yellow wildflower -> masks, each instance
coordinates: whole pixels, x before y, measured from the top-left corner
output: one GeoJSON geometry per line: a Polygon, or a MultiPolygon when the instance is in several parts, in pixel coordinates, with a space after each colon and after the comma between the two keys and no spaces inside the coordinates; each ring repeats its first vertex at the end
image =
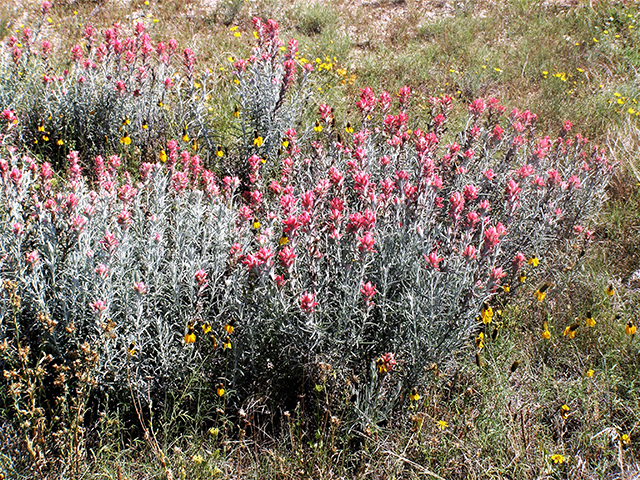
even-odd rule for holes
{"type": "Polygon", "coordinates": [[[189,322],[187,326],[188,331],[184,338],[184,340],[186,344],[193,343],[196,341],[196,337],[193,326],[193,323],[189,322]]]}
{"type": "Polygon", "coordinates": [[[586,321],[586,325],[589,327],[594,327],[596,324],[596,322],[594,318],[593,317],[591,312],[588,312],[587,314],[586,321]]]}
{"type": "Polygon", "coordinates": [[[555,454],[550,456],[551,460],[556,464],[561,464],[565,462],[565,457],[559,454],[555,454]]]}
{"type": "Polygon", "coordinates": [[[216,392],[219,397],[222,397],[225,393],[225,391],[222,384],[219,384],[217,388],[216,392]]]}
{"type": "Polygon", "coordinates": [[[411,401],[417,401],[421,398],[420,397],[415,386],[411,391],[409,397],[411,401]]]}
{"type": "Polygon", "coordinates": [[[633,321],[631,320],[629,320],[625,328],[625,331],[628,335],[633,337],[635,335],[636,331],[636,327],[633,321]]]}
{"type": "Polygon", "coordinates": [[[207,322],[205,322],[202,326],[203,332],[204,334],[208,334],[212,330],[211,325],[207,322]]]}
{"type": "Polygon", "coordinates": [[[595,373],[593,369],[588,369],[585,374],[588,378],[589,378],[593,377],[594,373],[595,373]]]}
{"type": "Polygon", "coordinates": [[[606,290],[607,297],[608,296],[612,297],[615,293],[615,289],[613,285],[614,284],[609,284],[606,290]]]}
{"type": "Polygon", "coordinates": [[[539,302],[543,301],[546,295],[546,291],[550,285],[549,283],[545,283],[540,287],[539,288],[534,294],[539,302]]]}
{"type": "Polygon", "coordinates": [[[563,404],[561,408],[561,415],[564,419],[568,418],[570,412],[570,408],[567,404],[563,404]]]}
{"type": "Polygon", "coordinates": [[[536,256],[532,257],[528,260],[528,264],[534,267],[537,267],[539,264],[539,260],[536,256]]]}
{"type": "Polygon", "coordinates": [[[442,431],[443,431],[448,427],[448,423],[447,422],[443,420],[439,420],[437,423],[438,428],[442,431]]]}
{"type": "Polygon", "coordinates": [[[491,307],[487,302],[484,302],[483,307],[481,311],[481,319],[484,324],[488,324],[491,323],[493,316],[493,311],[491,307]]]}

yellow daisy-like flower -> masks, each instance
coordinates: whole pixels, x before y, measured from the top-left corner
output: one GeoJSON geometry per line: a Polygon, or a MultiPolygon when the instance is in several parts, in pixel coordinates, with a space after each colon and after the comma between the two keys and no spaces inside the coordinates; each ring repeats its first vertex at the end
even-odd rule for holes
{"type": "Polygon", "coordinates": [[[527,276],[526,278],[526,274],[523,273],[519,275],[518,279],[520,283],[525,283],[527,276]]]}
{"type": "Polygon", "coordinates": [[[578,322],[566,327],[563,333],[563,336],[567,336],[571,339],[575,338],[576,331],[579,326],[580,326],[578,322]]]}
{"type": "Polygon", "coordinates": [[[159,154],[159,159],[162,163],[166,163],[167,159],[167,155],[165,151],[166,150],[161,150],[159,154]]]}
{"type": "Polygon", "coordinates": [[[586,377],[590,378],[593,377],[594,373],[595,373],[593,369],[588,369],[585,373],[586,377]]]}
{"type": "Polygon", "coordinates": [[[625,330],[626,334],[630,336],[634,336],[636,332],[636,327],[633,321],[631,320],[630,319],[625,327],[625,330]]]}
{"type": "Polygon", "coordinates": [[[537,289],[534,293],[534,295],[540,303],[541,302],[543,301],[546,295],[546,290],[549,288],[550,284],[546,283],[537,289]]]}
{"type": "Polygon", "coordinates": [[[378,373],[387,373],[387,369],[384,361],[382,358],[378,358],[376,361],[376,365],[378,373]]]}
{"type": "Polygon", "coordinates": [[[477,337],[475,341],[478,349],[482,349],[484,345],[484,339],[485,337],[483,332],[480,332],[477,337]]]}
{"type": "Polygon", "coordinates": [[[224,328],[225,330],[229,335],[233,333],[234,331],[234,327],[231,323],[227,323],[224,328]]]}
{"type": "Polygon", "coordinates": [[[587,314],[586,321],[586,325],[589,327],[594,327],[596,324],[596,322],[591,313],[592,312],[588,312],[587,314]]]}
{"type": "Polygon", "coordinates": [[[508,293],[510,292],[510,287],[507,285],[502,286],[503,292],[508,293]]]}
{"type": "Polygon", "coordinates": [[[120,142],[125,145],[130,145],[131,143],[131,138],[125,132],[125,134],[122,138],[121,136],[120,142]]]}
{"type": "Polygon", "coordinates": [[[608,296],[612,297],[615,293],[615,289],[613,285],[614,284],[609,284],[606,290],[607,297],[608,296]]]}
{"type": "Polygon", "coordinates": [[[216,392],[219,397],[222,397],[225,393],[225,391],[222,384],[219,384],[217,388],[216,392]]]}
{"type": "Polygon", "coordinates": [[[346,133],[350,133],[350,134],[354,132],[352,125],[348,121],[345,129],[346,133]]]}
{"type": "Polygon", "coordinates": [[[411,391],[409,397],[411,401],[417,401],[421,398],[420,397],[415,386],[411,391]]]}
{"type": "Polygon", "coordinates": [[[238,105],[236,105],[233,113],[234,117],[239,118],[240,114],[240,111],[238,105]]]}
{"type": "Polygon", "coordinates": [[[437,423],[437,427],[442,431],[444,431],[447,427],[448,429],[448,424],[447,422],[443,420],[439,420],[437,423]]]}
{"type": "Polygon", "coordinates": [[[539,260],[536,256],[532,257],[528,260],[528,264],[534,267],[537,267],[539,264],[539,260]]]}
{"type": "Polygon", "coordinates": [[[491,323],[493,316],[493,311],[491,307],[487,302],[485,302],[481,311],[481,319],[484,324],[488,324],[491,323]]]}
{"type": "Polygon", "coordinates": [[[541,334],[541,337],[546,340],[549,340],[551,337],[550,331],[545,329],[541,334]]]}
{"type": "Polygon", "coordinates": [[[196,336],[193,329],[189,329],[188,333],[185,335],[184,340],[186,344],[193,343],[195,343],[196,339],[196,336]]]}
{"type": "Polygon", "coordinates": [[[555,454],[550,456],[551,460],[556,464],[561,464],[565,462],[565,457],[559,454],[555,454]]]}
{"type": "Polygon", "coordinates": [[[315,122],[314,131],[317,132],[321,132],[323,128],[319,121],[317,121],[315,122]]]}
{"type": "Polygon", "coordinates": [[[64,141],[62,139],[58,139],[56,143],[59,147],[60,146],[64,145],[64,141]]]}
{"type": "Polygon", "coordinates": [[[561,408],[561,415],[564,419],[568,418],[570,412],[570,408],[567,404],[563,404],[561,408]]]}
{"type": "Polygon", "coordinates": [[[230,349],[232,348],[232,344],[229,336],[227,336],[223,345],[223,349],[225,350],[230,349]]]}
{"type": "Polygon", "coordinates": [[[131,342],[128,347],[127,349],[127,353],[129,356],[133,356],[136,354],[135,343],[136,342],[131,342]]]}
{"type": "Polygon", "coordinates": [[[279,245],[282,246],[283,246],[289,243],[289,241],[288,237],[284,236],[282,236],[279,241],[279,245]]]}
{"type": "Polygon", "coordinates": [[[289,141],[285,139],[282,141],[282,145],[285,149],[288,148],[289,144],[289,141]]]}
{"type": "Polygon", "coordinates": [[[204,334],[208,334],[212,330],[211,325],[207,322],[205,322],[202,326],[203,332],[204,334]]]}
{"type": "Polygon", "coordinates": [[[263,137],[256,134],[258,133],[256,132],[254,140],[254,142],[253,142],[256,147],[261,147],[264,141],[263,137]]]}
{"type": "Polygon", "coordinates": [[[258,230],[261,226],[261,223],[257,220],[255,221],[254,221],[253,225],[252,225],[254,229],[258,230]]]}
{"type": "Polygon", "coordinates": [[[216,152],[216,156],[219,158],[221,158],[224,154],[221,146],[218,146],[216,152]]]}
{"type": "Polygon", "coordinates": [[[625,445],[629,445],[630,443],[630,438],[628,434],[624,434],[620,437],[621,443],[623,443],[625,445]]]}

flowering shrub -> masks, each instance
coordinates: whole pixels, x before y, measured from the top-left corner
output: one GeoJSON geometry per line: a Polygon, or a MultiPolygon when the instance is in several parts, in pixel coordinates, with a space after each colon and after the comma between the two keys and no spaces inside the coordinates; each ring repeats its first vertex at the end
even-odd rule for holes
{"type": "Polygon", "coordinates": [[[23,304],[19,322],[26,322],[62,354],[72,324],[74,335],[100,345],[100,382],[120,381],[127,364],[135,364],[141,379],[151,376],[160,384],[177,377],[193,357],[210,353],[208,330],[222,339],[229,335],[238,375],[265,377],[324,358],[357,369],[386,351],[393,351],[402,362],[406,381],[417,382],[425,363],[445,359],[463,343],[481,308],[501,283],[511,281],[527,259],[541,254],[556,240],[589,234],[581,228],[601,199],[612,167],[579,136],[536,139],[532,134],[534,115],[514,111],[506,117],[496,100],[473,102],[468,127],[451,145],[439,145],[451,99],[432,99],[435,117],[428,129],[410,131],[402,95],[398,114],[390,115],[385,93],[379,99],[366,89],[359,104],[363,114],[362,128],[344,143],[335,141],[328,107],[319,107],[326,130],[303,144],[293,129],[287,130],[278,176],[262,177],[263,161],[255,154],[247,159],[250,176],[242,196],[238,177],[218,178],[187,151],[178,154],[175,142],[168,143],[169,159],[166,165],[143,163],[138,184],[128,174],[118,175],[119,157],[95,158],[96,188],[87,184],[76,153],[69,153],[68,181],[56,181],[50,166],[13,152],[2,164],[4,277],[16,283],[23,304]],[[222,334],[222,327],[233,321],[236,329],[222,334]],[[136,356],[125,354],[129,345],[135,345],[136,356]]]}
{"type": "MultiPolygon", "coordinates": [[[[312,65],[297,65],[297,41],[290,40],[286,53],[282,55],[278,24],[271,20],[264,22],[256,18],[254,22],[257,41],[250,57],[234,63],[236,87],[234,115],[242,120],[236,129],[219,130],[214,117],[220,106],[229,107],[220,92],[220,82],[210,69],[198,68],[196,54],[189,48],[180,49],[175,39],[153,42],[150,33],[142,22],[135,22],[131,36],[126,36],[124,28],[117,22],[100,34],[90,25],[85,27],[82,43],[74,46],[63,64],[65,69],[57,69],[51,42],[39,38],[46,32],[25,27],[17,37],[11,35],[5,46],[5,58],[0,64],[0,102],[5,119],[9,120],[14,141],[48,157],[56,168],[62,168],[67,151],[75,150],[88,157],[118,153],[127,164],[133,162],[132,169],[144,162],[167,158],[163,149],[167,138],[180,138],[180,147],[199,154],[207,164],[218,164],[227,149],[225,142],[240,143],[242,158],[249,151],[258,151],[263,155],[270,155],[277,151],[285,125],[295,124],[303,111],[305,79],[312,65]],[[305,72],[302,76],[296,74],[299,67],[305,72]]],[[[237,154],[232,144],[228,150],[237,154]]]]}

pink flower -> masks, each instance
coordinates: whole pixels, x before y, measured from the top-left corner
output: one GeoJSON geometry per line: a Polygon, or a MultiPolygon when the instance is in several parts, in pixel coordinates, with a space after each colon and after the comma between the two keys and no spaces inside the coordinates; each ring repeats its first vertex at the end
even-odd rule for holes
{"type": "Polygon", "coordinates": [[[474,259],[476,256],[477,250],[474,246],[470,245],[467,245],[464,249],[462,253],[463,256],[470,260],[474,259]]]}
{"type": "Polygon", "coordinates": [[[94,313],[98,313],[102,312],[106,310],[106,305],[104,301],[100,299],[99,299],[95,301],[90,305],[94,313]]]}
{"type": "Polygon", "coordinates": [[[294,262],[296,257],[296,255],[293,249],[287,245],[280,251],[279,255],[279,259],[281,263],[285,268],[290,269],[294,262]]]}
{"type": "Polygon", "coordinates": [[[436,249],[429,254],[430,255],[423,254],[423,256],[427,264],[427,266],[436,270],[439,270],[439,263],[444,259],[437,256],[437,254],[436,249]]]}
{"type": "Polygon", "coordinates": [[[33,251],[27,254],[26,255],[26,260],[29,264],[34,265],[39,261],[39,255],[37,251],[33,249],[33,251]]]}
{"type": "Polygon", "coordinates": [[[363,284],[360,289],[360,292],[363,296],[366,304],[369,305],[373,305],[373,302],[371,300],[373,296],[377,293],[376,289],[376,285],[373,285],[370,281],[368,282],[363,284]]]}
{"type": "Polygon", "coordinates": [[[383,371],[379,366],[379,371],[382,372],[389,372],[393,370],[393,369],[396,365],[395,355],[393,353],[389,352],[384,354],[380,356],[381,365],[384,369],[383,371]]]}
{"type": "Polygon", "coordinates": [[[147,290],[146,285],[142,282],[135,282],[133,286],[134,290],[135,290],[141,295],[147,292],[147,290]]]}
{"type": "Polygon", "coordinates": [[[24,232],[23,226],[21,223],[17,222],[16,222],[12,225],[12,230],[15,235],[18,236],[22,235],[24,232]]]}
{"type": "Polygon", "coordinates": [[[477,118],[478,117],[482,114],[486,107],[484,101],[480,98],[479,98],[473,101],[469,106],[469,111],[473,116],[477,118]]]}
{"type": "Polygon", "coordinates": [[[492,169],[488,169],[483,173],[485,177],[486,178],[491,181],[492,180],[495,178],[495,174],[492,169]]]}
{"type": "Polygon", "coordinates": [[[522,252],[518,252],[512,261],[513,266],[514,270],[518,270],[519,269],[523,266],[526,261],[526,257],[525,256],[522,252]]]}
{"type": "Polygon", "coordinates": [[[478,189],[475,185],[471,184],[468,184],[470,185],[467,185],[463,188],[463,192],[464,196],[467,201],[476,199],[478,195],[478,189]]]}
{"type": "Polygon", "coordinates": [[[9,176],[12,181],[16,186],[20,186],[22,175],[22,171],[15,167],[11,170],[9,176]]]}
{"type": "Polygon", "coordinates": [[[372,232],[366,232],[362,237],[358,239],[359,243],[358,249],[361,251],[372,252],[377,252],[373,248],[375,241],[372,232]]]}
{"type": "Polygon", "coordinates": [[[308,313],[312,313],[315,309],[318,304],[315,300],[315,295],[306,291],[299,298],[301,310],[308,313]]]}
{"type": "Polygon", "coordinates": [[[104,236],[102,240],[101,239],[99,243],[101,243],[104,249],[112,253],[118,245],[118,243],[117,239],[114,234],[108,231],[106,231],[104,236]]]}
{"type": "Polygon", "coordinates": [[[102,277],[106,277],[108,270],[105,264],[100,263],[95,269],[96,274],[97,274],[102,277]]]}
{"type": "Polygon", "coordinates": [[[203,269],[199,269],[201,270],[196,271],[194,275],[195,279],[200,287],[202,287],[206,286],[207,282],[207,274],[203,269]]]}

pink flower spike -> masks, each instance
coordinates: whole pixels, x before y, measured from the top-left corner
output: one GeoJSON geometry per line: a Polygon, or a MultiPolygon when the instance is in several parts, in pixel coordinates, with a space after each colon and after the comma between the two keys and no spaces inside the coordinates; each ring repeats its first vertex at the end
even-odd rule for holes
{"type": "Polygon", "coordinates": [[[395,355],[393,353],[389,352],[384,354],[380,356],[380,358],[387,372],[389,372],[393,370],[393,369],[396,365],[395,355]]]}
{"type": "Polygon", "coordinates": [[[94,313],[100,313],[106,310],[106,305],[104,301],[100,299],[99,299],[95,301],[90,305],[94,313]]]}
{"type": "Polygon", "coordinates": [[[318,304],[315,300],[315,294],[312,294],[306,291],[299,298],[301,310],[308,313],[312,313],[315,309],[318,304]]]}
{"type": "Polygon", "coordinates": [[[96,274],[97,274],[102,277],[106,277],[108,270],[105,264],[100,263],[95,269],[96,274]]]}
{"type": "Polygon", "coordinates": [[[133,287],[140,295],[144,294],[147,292],[146,285],[142,282],[136,282],[133,287]]]}
{"type": "Polygon", "coordinates": [[[29,264],[34,265],[39,261],[39,256],[38,251],[34,250],[27,254],[26,255],[26,260],[29,264]]]}
{"type": "Polygon", "coordinates": [[[207,282],[207,274],[203,269],[199,269],[201,270],[196,271],[194,275],[195,279],[200,287],[202,287],[206,286],[207,282]]]}
{"type": "Polygon", "coordinates": [[[369,282],[363,284],[360,289],[360,292],[363,296],[366,304],[369,305],[373,305],[373,302],[371,300],[373,296],[377,293],[376,289],[376,285],[372,285],[372,284],[369,280],[369,282]]]}
{"type": "Polygon", "coordinates": [[[423,256],[426,262],[427,262],[427,266],[436,270],[439,270],[439,264],[443,259],[444,258],[439,258],[436,251],[434,250],[427,256],[425,253],[423,256]]]}
{"type": "Polygon", "coordinates": [[[477,251],[475,247],[471,245],[467,245],[461,254],[469,260],[475,259],[477,251]]]}

